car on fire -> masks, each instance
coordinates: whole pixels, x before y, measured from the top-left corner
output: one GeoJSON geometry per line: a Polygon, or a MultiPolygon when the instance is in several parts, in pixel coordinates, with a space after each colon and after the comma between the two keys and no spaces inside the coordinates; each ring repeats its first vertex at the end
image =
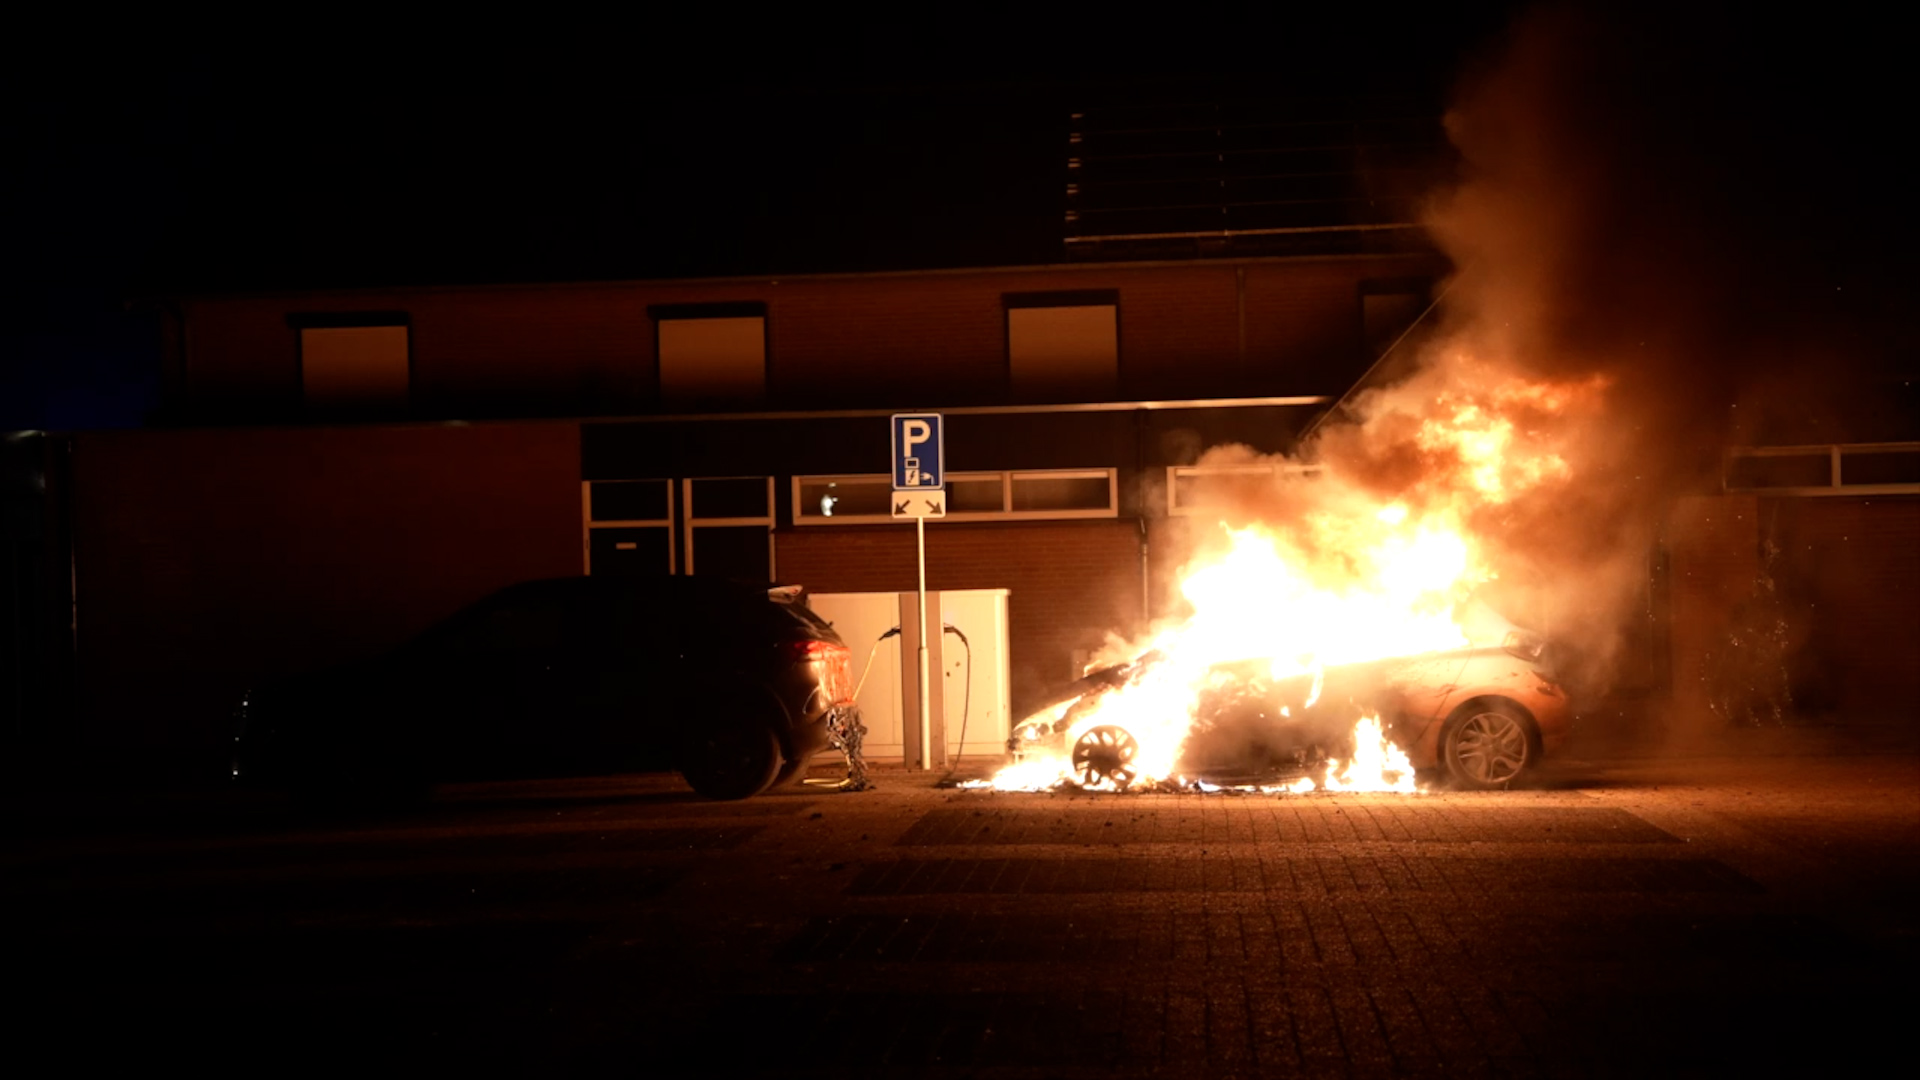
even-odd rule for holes
{"type": "MultiPolygon", "coordinates": [[[[1181,776],[1232,783],[1308,773],[1334,759],[1350,759],[1356,720],[1378,715],[1386,736],[1404,752],[1417,772],[1440,776],[1461,789],[1502,789],[1529,778],[1544,758],[1562,748],[1572,729],[1568,696],[1551,671],[1544,641],[1482,606],[1471,613],[1468,648],[1338,666],[1276,677],[1268,659],[1213,664],[1199,681],[1192,716],[1178,765],[1181,776]]],[[[1132,661],[1097,669],[1053,695],[1050,703],[1014,727],[1007,746],[1016,763],[1030,757],[1069,755],[1074,779],[1083,786],[1124,788],[1135,779],[1133,760],[1140,743],[1124,723],[1107,722],[1101,712],[1110,694],[1122,693],[1150,675],[1166,658],[1151,652],[1132,661]]]]}
{"type": "Polygon", "coordinates": [[[676,768],[697,792],[715,799],[746,798],[803,773],[809,757],[830,742],[829,725],[850,709],[849,650],[833,629],[806,607],[802,590],[681,576],[652,579],[588,577],[533,581],[507,587],[450,616],[398,649],[362,662],[272,682],[247,692],[237,711],[233,775],[240,780],[316,794],[412,795],[437,780],[621,771],[657,767],[676,768]]]}

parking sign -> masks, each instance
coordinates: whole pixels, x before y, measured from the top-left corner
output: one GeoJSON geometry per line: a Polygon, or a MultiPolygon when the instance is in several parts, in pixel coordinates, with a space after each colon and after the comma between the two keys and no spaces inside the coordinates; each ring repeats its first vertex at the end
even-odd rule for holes
{"type": "Polygon", "coordinates": [[[893,488],[897,491],[943,490],[944,486],[944,450],[942,417],[938,414],[894,414],[891,419],[893,488]]]}

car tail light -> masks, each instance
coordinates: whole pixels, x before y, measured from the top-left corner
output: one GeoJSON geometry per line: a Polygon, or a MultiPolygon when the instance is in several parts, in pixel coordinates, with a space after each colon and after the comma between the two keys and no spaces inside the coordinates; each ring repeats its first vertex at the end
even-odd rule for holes
{"type": "Polygon", "coordinates": [[[1545,642],[1537,637],[1517,630],[1507,632],[1502,646],[1507,653],[1531,662],[1539,662],[1544,652],[1545,642]]]}
{"type": "Polygon", "coordinates": [[[851,651],[843,645],[822,640],[803,640],[790,643],[789,648],[792,660],[816,665],[820,680],[835,705],[844,704],[852,699],[851,651]]]}

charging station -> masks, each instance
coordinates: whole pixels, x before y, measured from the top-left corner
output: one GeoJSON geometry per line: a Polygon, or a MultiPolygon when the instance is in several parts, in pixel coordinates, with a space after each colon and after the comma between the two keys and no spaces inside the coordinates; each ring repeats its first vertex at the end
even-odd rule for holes
{"type": "Polygon", "coordinates": [[[809,594],[809,607],[836,628],[853,653],[853,678],[865,678],[858,700],[868,732],[863,745],[866,758],[875,761],[898,759],[911,769],[920,759],[917,653],[923,634],[928,648],[931,691],[928,704],[933,725],[931,767],[948,768],[955,757],[1000,757],[1011,729],[1007,604],[1009,589],[935,591],[927,593],[930,619],[918,617],[918,592],[809,594]]]}

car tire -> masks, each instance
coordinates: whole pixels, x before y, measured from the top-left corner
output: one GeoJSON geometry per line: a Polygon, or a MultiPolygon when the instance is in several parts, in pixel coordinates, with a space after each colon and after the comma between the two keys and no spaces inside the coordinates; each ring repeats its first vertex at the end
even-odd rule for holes
{"type": "Polygon", "coordinates": [[[681,740],[678,771],[697,793],[716,800],[740,800],[759,794],[773,785],[782,765],[781,745],[772,729],[751,713],[722,710],[714,712],[681,740]]]}
{"type": "Polygon", "coordinates": [[[1440,758],[1447,775],[1455,787],[1471,790],[1501,790],[1525,779],[1537,766],[1541,753],[1540,738],[1531,716],[1521,706],[1499,699],[1475,699],[1456,709],[1446,722],[1441,735],[1440,758]]]}
{"type": "Polygon", "coordinates": [[[784,760],[780,766],[772,785],[775,788],[798,787],[803,786],[809,773],[813,755],[807,755],[795,760],[784,760]]]}

